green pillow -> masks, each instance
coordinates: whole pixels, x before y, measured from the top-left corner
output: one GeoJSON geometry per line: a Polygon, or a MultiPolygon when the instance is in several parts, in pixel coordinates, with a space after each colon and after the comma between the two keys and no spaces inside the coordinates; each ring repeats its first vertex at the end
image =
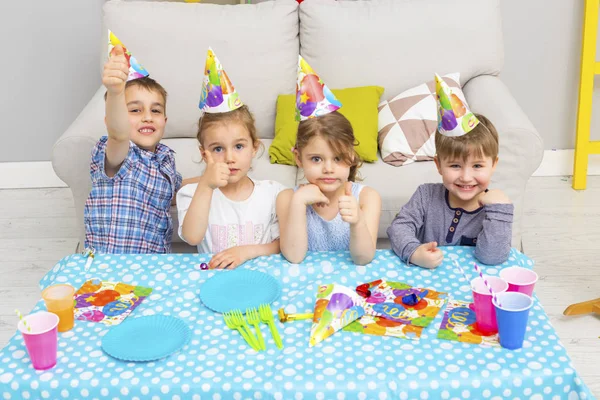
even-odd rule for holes
{"type": "MultiPolygon", "coordinates": [[[[363,161],[372,162],[377,161],[378,137],[378,105],[384,88],[377,86],[340,89],[333,89],[332,92],[343,105],[338,111],[346,117],[352,125],[355,136],[359,143],[356,147],[357,152],[363,161]]],[[[295,120],[295,103],[296,97],[295,95],[279,95],[277,101],[277,112],[275,126],[275,137],[269,149],[271,163],[295,165],[293,154],[291,148],[295,146],[297,130],[299,122],[295,120]]]]}

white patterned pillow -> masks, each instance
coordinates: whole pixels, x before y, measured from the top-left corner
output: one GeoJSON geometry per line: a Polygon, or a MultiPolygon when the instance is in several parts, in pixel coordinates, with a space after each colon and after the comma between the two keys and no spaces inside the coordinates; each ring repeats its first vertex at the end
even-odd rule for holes
{"type": "MultiPolygon", "coordinates": [[[[399,94],[391,100],[380,103],[378,107],[378,141],[382,159],[387,163],[396,166],[406,165],[416,161],[431,161],[436,154],[435,145],[435,133],[437,126],[437,108],[435,94],[435,81],[433,80],[399,94]]],[[[460,73],[453,73],[442,77],[456,95],[467,105],[465,98],[460,86],[460,73]]]]}

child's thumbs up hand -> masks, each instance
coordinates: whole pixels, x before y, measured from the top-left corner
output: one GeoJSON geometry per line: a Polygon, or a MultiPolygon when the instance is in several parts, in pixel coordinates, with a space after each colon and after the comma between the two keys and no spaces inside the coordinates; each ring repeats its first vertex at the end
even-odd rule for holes
{"type": "Polygon", "coordinates": [[[349,224],[353,225],[359,222],[361,216],[360,209],[357,199],[352,195],[352,182],[346,182],[345,187],[344,195],[339,197],[338,203],[339,207],[339,210],[342,220],[349,223],[349,224]]]}
{"type": "Polygon", "coordinates": [[[421,244],[414,252],[409,261],[414,264],[422,267],[431,269],[435,268],[441,264],[443,260],[443,252],[437,246],[437,242],[428,242],[430,243],[421,244]]]}
{"type": "Polygon", "coordinates": [[[117,44],[119,45],[114,46],[112,50],[111,51],[111,58],[114,57],[118,57],[122,56],[123,57],[125,56],[124,51],[124,50],[121,44],[117,44]]]}
{"type": "Polygon", "coordinates": [[[212,156],[212,153],[209,151],[204,150],[203,153],[204,159],[207,165],[208,166],[214,164],[215,162],[212,156]]]}
{"type": "Polygon", "coordinates": [[[229,168],[226,163],[215,161],[212,156],[211,152],[205,150],[203,154],[207,165],[205,170],[200,180],[202,184],[204,184],[214,190],[214,189],[226,186],[228,182],[230,176],[230,172],[229,168]]]}
{"type": "Polygon", "coordinates": [[[105,63],[104,67],[102,79],[103,84],[107,89],[110,94],[119,94],[124,92],[129,72],[129,65],[125,56],[124,51],[121,45],[117,45],[112,49],[110,59],[105,63]]]}
{"type": "Polygon", "coordinates": [[[345,195],[347,196],[351,196],[352,194],[352,182],[346,182],[345,187],[345,195]]]}

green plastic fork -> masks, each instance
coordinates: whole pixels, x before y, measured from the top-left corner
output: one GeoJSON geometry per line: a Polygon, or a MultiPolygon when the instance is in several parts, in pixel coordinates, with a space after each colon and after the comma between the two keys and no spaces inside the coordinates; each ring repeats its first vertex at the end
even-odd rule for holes
{"type": "Polygon", "coordinates": [[[255,350],[260,351],[260,347],[256,338],[252,332],[247,324],[245,319],[240,310],[232,310],[231,313],[233,322],[240,328],[244,330],[248,338],[250,344],[255,350]]]}
{"type": "Polygon", "coordinates": [[[263,323],[266,323],[269,327],[273,338],[278,348],[281,349],[283,348],[283,344],[280,336],[274,322],[273,312],[268,304],[261,304],[259,307],[259,311],[260,317],[263,323]]]}
{"type": "Polygon", "coordinates": [[[237,330],[248,344],[254,349],[258,351],[256,347],[253,344],[253,342],[248,336],[241,326],[234,322],[234,318],[232,314],[230,313],[223,313],[224,320],[228,328],[231,329],[237,330]]]}
{"type": "Polygon", "coordinates": [[[258,311],[254,308],[250,308],[246,310],[246,316],[248,323],[255,327],[256,333],[258,338],[259,346],[262,350],[266,350],[266,346],[259,325],[260,321],[260,317],[258,311]]]}

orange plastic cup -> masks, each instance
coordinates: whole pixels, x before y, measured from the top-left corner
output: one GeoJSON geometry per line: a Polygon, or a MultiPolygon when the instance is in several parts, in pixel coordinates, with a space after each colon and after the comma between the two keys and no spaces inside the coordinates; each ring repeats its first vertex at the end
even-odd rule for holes
{"type": "Polygon", "coordinates": [[[58,330],[60,332],[64,332],[73,328],[74,324],[74,298],[73,298],[75,290],[71,285],[65,284],[58,284],[46,288],[42,293],[42,297],[44,300],[48,311],[55,314],[59,317],[58,330]]]}

